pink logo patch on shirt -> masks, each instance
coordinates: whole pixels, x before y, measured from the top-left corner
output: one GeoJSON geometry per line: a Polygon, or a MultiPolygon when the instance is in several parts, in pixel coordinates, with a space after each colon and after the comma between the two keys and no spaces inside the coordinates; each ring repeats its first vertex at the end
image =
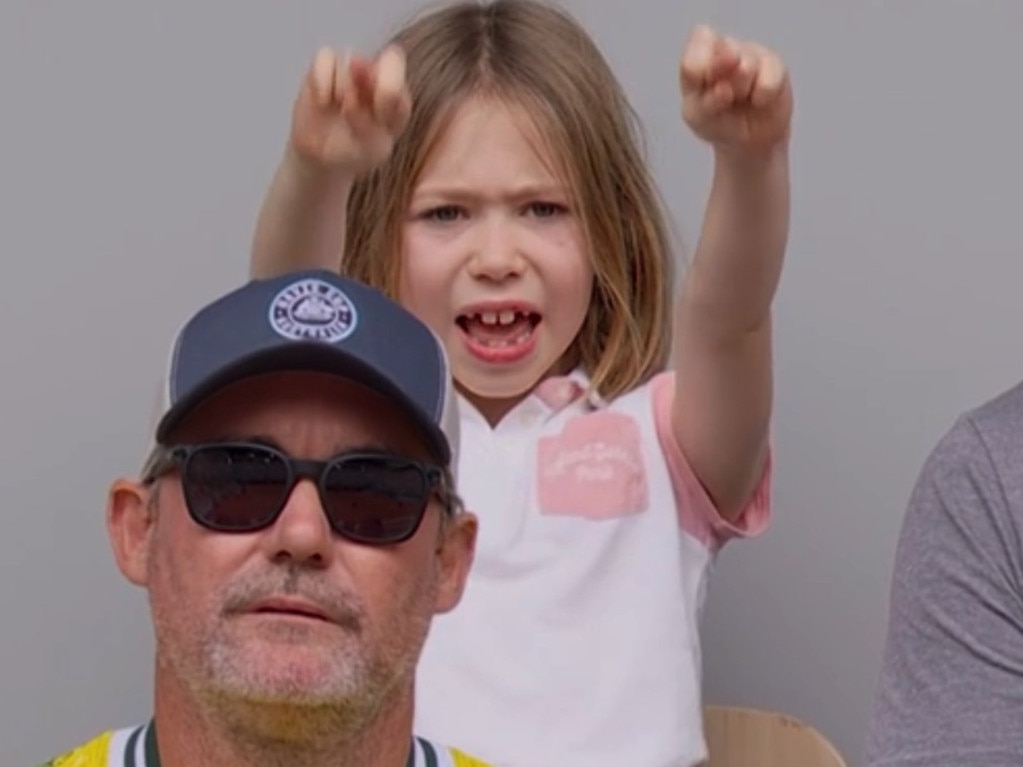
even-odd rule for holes
{"type": "Polygon", "coordinates": [[[543,514],[575,516],[603,519],[640,513],[646,509],[648,503],[646,477],[641,448],[641,438],[638,425],[632,417],[617,413],[599,412],[571,419],[559,436],[541,438],[537,448],[539,508],[543,514]]]}

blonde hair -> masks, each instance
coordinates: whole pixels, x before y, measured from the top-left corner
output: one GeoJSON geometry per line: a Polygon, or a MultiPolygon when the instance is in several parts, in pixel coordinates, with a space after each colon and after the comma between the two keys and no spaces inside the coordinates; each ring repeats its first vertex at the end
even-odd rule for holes
{"type": "Polygon", "coordinates": [[[572,189],[594,270],[594,288],[589,311],[564,363],[584,367],[595,393],[608,401],[640,384],[665,367],[670,348],[670,298],[673,285],[671,249],[665,213],[641,152],[638,121],[621,87],[592,39],[568,13],[538,0],[495,0],[485,3],[459,2],[434,9],[414,20],[392,38],[407,56],[407,78],[413,104],[410,120],[387,162],[356,183],[348,202],[346,244],[341,271],[397,297],[402,226],[416,182],[437,139],[454,110],[472,96],[492,96],[520,105],[533,117],[572,189]]]}

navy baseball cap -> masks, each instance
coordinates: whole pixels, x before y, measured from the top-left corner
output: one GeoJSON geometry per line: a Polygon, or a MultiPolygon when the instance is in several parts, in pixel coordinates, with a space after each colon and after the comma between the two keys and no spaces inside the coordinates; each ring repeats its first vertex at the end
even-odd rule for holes
{"type": "Polygon", "coordinates": [[[322,372],[353,380],[391,399],[425,438],[436,459],[454,470],[457,459],[459,426],[454,388],[446,353],[438,337],[416,317],[376,289],[325,270],[312,270],[252,281],[210,303],[193,315],[174,338],[166,377],[161,383],[161,399],[155,429],[155,441],[163,445],[169,433],[199,404],[228,385],[262,374],[291,371],[322,372]]]}

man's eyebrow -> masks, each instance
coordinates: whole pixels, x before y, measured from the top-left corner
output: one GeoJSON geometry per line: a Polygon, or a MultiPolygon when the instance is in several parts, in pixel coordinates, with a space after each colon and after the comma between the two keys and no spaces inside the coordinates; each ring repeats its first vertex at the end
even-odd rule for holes
{"type": "Polygon", "coordinates": [[[434,465],[443,469],[443,462],[430,451],[407,447],[400,449],[380,441],[375,441],[352,445],[347,445],[330,454],[332,458],[342,458],[347,455],[366,454],[413,461],[428,465],[434,465]]]}
{"type": "MultiPolygon", "coordinates": [[[[330,457],[338,457],[350,454],[371,454],[407,458],[412,456],[406,451],[401,451],[381,441],[369,441],[355,444],[347,444],[343,446],[334,446],[330,452],[330,457]]],[[[280,441],[271,436],[263,434],[219,434],[216,438],[203,441],[210,443],[229,443],[254,444],[272,448],[286,455],[292,454],[283,447],[280,441]]]]}
{"type": "Polygon", "coordinates": [[[216,444],[220,443],[235,444],[254,444],[273,448],[282,452],[286,452],[279,441],[272,437],[267,435],[255,434],[221,433],[215,437],[203,440],[198,444],[216,444]]]}
{"type": "Polygon", "coordinates": [[[367,442],[354,445],[347,445],[342,448],[337,448],[332,454],[337,456],[341,456],[349,454],[369,454],[399,457],[409,457],[406,451],[399,451],[390,446],[380,442],[367,442]]]}

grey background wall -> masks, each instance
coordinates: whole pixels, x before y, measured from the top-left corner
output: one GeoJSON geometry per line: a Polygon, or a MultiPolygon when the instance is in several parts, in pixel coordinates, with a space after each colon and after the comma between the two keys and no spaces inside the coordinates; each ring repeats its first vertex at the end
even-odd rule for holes
{"type": "MultiPolygon", "coordinates": [[[[783,709],[813,721],[859,762],[884,631],[891,560],[904,503],[925,454],[959,412],[1023,378],[1019,179],[1023,177],[1017,46],[1023,11],[1018,2],[751,0],[576,1],[568,3],[603,45],[646,123],[654,166],[686,242],[693,242],[706,194],[710,157],[679,125],[676,60],[690,26],[703,19],[780,48],[793,70],[799,104],[793,149],[794,214],[790,256],[777,307],[776,525],[764,539],[726,550],[712,586],[704,636],[708,699],[783,709]]],[[[30,765],[108,726],[132,723],[149,715],[151,639],[144,598],[122,582],[111,562],[101,522],[105,489],[113,475],[134,470],[142,457],[153,390],[173,330],[192,307],[242,279],[257,206],[284,144],[293,94],[307,61],[320,43],[369,48],[414,5],[407,0],[314,0],[246,3],[13,0],[0,8],[0,371],[0,482],[4,525],[0,565],[0,763],[30,765]]]]}

